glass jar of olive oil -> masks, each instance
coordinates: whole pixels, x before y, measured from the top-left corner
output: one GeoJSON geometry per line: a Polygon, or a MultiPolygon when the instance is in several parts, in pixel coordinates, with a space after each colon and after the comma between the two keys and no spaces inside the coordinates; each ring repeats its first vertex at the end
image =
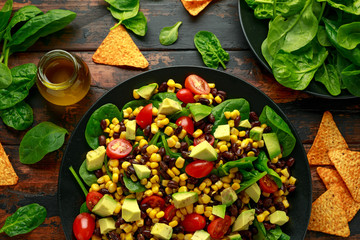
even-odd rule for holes
{"type": "Polygon", "coordinates": [[[46,100],[56,105],[67,106],[75,103],[81,100],[89,91],[91,80],[91,76],[88,67],[84,61],[79,57],[63,50],[54,50],[45,54],[40,60],[38,65],[37,80],[37,85],[40,93],[46,100]]]}

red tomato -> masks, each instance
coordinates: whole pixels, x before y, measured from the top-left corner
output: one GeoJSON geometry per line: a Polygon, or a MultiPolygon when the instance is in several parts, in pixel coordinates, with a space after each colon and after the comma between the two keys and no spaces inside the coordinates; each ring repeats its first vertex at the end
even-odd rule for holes
{"type": "Polygon", "coordinates": [[[142,108],[136,117],[136,122],[140,127],[144,129],[144,128],[152,123],[152,103],[149,104],[142,108]]]}
{"type": "Polygon", "coordinates": [[[124,139],[115,139],[109,143],[106,150],[106,154],[107,154],[109,158],[117,159],[126,157],[132,150],[132,146],[130,142],[124,139]]]}
{"type": "Polygon", "coordinates": [[[187,133],[192,135],[194,131],[194,126],[193,122],[191,118],[187,116],[183,116],[179,118],[178,118],[176,122],[176,125],[181,126],[182,126],[182,127],[187,133]]]}
{"type": "Polygon", "coordinates": [[[213,167],[213,162],[211,162],[203,160],[196,160],[187,165],[185,169],[185,172],[189,175],[196,178],[202,178],[206,176],[212,171],[213,167]]]}
{"type": "Polygon", "coordinates": [[[273,193],[277,191],[278,189],[278,187],[276,183],[267,175],[264,176],[264,177],[259,180],[259,183],[261,190],[267,193],[273,193]]]}
{"type": "Polygon", "coordinates": [[[195,101],[193,93],[188,89],[184,88],[185,89],[180,89],[176,94],[177,98],[181,101],[185,103],[193,103],[197,102],[195,101]]]}
{"type": "Polygon", "coordinates": [[[230,216],[226,215],[225,215],[224,219],[220,218],[218,218],[214,220],[208,225],[207,230],[211,237],[215,239],[219,239],[223,237],[225,235],[229,228],[231,224],[231,220],[230,216]]]}
{"type": "Polygon", "coordinates": [[[94,191],[93,192],[89,192],[86,197],[86,202],[87,208],[91,211],[93,208],[103,196],[101,193],[94,191]]]}
{"type": "Polygon", "coordinates": [[[92,237],[95,227],[95,220],[91,216],[89,213],[80,213],[75,219],[73,223],[73,231],[75,236],[77,240],[88,240],[92,237]]]}
{"type": "MultiPolygon", "coordinates": [[[[199,137],[194,139],[194,146],[198,145],[199,144],[204,141],[205,141],[205,134],[203,134],[199,137]]],[[[207,135],[210,136],[210,141],[208,141],[210,145],[213,145],[215,140],[214,136],[210,134],[207,135]]]]}
{"type": "Polygon", "coordinates": [[[209,94],[210,92],[210,88],[208,84],[204,79],[197,75],[193,74],[192,74],[188,76],[185,81],[185,88],[189,89],[192,93],[200,95],[201,94],[209,94]]]}
{"type": "Polygon", "coordinates": [[[182,222],[182,226],[183,226],[185,231],[188,232],[195,232],[195,231],[203,229],[205,227],[206,223],[205,217],[199,214],[195,213],[191,213],[191,214],[186,215],[184,220],[182,222]]]}
{"type": "Polygon", "coordinates": [[[162,198],[158,196],[154,195],[147,197],[142,200],[141,204],[146,204],[150,206],[152,208],[160,207],[160,208],[164,207],[165,203],[165,200],[162,198]]]}
{"type": "Polygon", "coordinates": [[[167,206],[164,212],[165,213],[164,218],[166,220],[170,222],[176,214],[177,209],[176,209],[174,205],[170,205],[168,206],[167,206]]]}

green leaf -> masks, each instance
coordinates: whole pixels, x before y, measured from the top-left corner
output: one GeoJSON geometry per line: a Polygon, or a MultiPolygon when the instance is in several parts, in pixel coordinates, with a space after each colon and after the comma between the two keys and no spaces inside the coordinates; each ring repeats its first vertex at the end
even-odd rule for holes
{"type": "Polygon", "coordinates": [[[8,87],[12,82],[12,77],[10,69],[4,64],[0,62],[0,89],[3,89],[8,87]]]}
{"type": "Polygon", "coordinates": [[[351,94],[355,95],[360,97],[360,68],[356,66],[353,64],[352,64],[347,67],[341,72],[342,78],[343,83],[351,94]]]}
{"type": "Polygon", "coordinates": [[[243,176],[243,180],[242,180],[240,189],[236,190],[236,193],[239,193],[252,185],[258,181],[268,173],[266,172],[264,172],[260,173],[259,171],[255,170],[250,171],[239,169],[239,171],[243,176]]]}
{"type": "Polygon", "coordinates": [[[134,182],[125,175],[124,174],[123,178],[125,185],[126,188],[131,192],[143,192],[147,189],[139,182],[134,182]]]}
{"type": "Polygon", "coordinates": [[[81,206],[80,208],[80,212],[78,213],[91,213],[91,212],[88,208],[86,204],[86,200],[81,206]]]}
{"type": "Polygon", "coordinates": [[[315,80],[322,83],[326,88],[331,95],[336,96],[340,94],[341,92],[341,85],[337,70],[334,65],[330,64],[323,64],[318,70],[315,75],[315,80]]]}
{"type": "Polygon", "coordinates": [[[175,93],[169,92],[161,92],[152,96],[150,100],[153,104],[154,107],[159,108],[159,106],[165,98],[168,98],[180,103],[181,105],[182,103],[177,97],[175,93]]]}
{"type": "Polygon", "coordinates": [[[216,36],[212,33],[207,31],[200,31],[195,35],[194,40],[194,42],[197,49],[202,56],[203,61],[205,65],[211,68],[217,69],[219,64],[220,63],[224,69],[226,69],[225,62],[229,62],[229,55],[221,46],[220,42],[216,36]]]}
{"type": "Polygon", "coordinates": [[[260,151],[260,152],[257,159],[253,164],[254,164],[255,168],[261,171],[266,171],[268,175],[272,176],[272,178],[276,183],[279,188],[282,186],[282,182],[280,177],[273,169],[269,168],[267,164],[269,160],[267,157],[265,152],[264,151],[260,151]]]}
{"type": "Polygon", "coordinates": [[[345,24],[339,27],[337,37],[337,41],[341,47],[350,50],[354,49],[360,42],[360,22],[351,22],[353,23],[345,24]]]}
{"type": "Polygon", "coordinates": [[[139,4],[137,4],[133,9],[125,11],[121,10],[118,9],[112,6],[109,7],[110,12],[114,18],[115,18],[120,21],[120,23],[125,20],[128,19],[135,17],[138,13],[139,9],[139,4]]]}
{"type": "Polygon", "coordinates": [[[85,196],[86,197],[88,193],[88,192],[81,180],[78,175],[75,171],[71,165],[69,168],[69,169],[75,179],[82,190],[85,196]]]}
{"type": "Polygon", "coordinates": [[[97,179],[98,179],[94,173],[87,170],[86,165],[86,159],[81,165],[79,169],[79,174],[82,179],[85,182],[86,186],[87,184],[90,188],[93,183],[97,183],[97,179]]]}
{"type": "Polygon", "coordinates": [[[104,0],[108,3],[113,7],[119,10],[124,11],[129,11],[133,9],[139,4],[139,0],[104,0]]]}
{"type": "Polygon", "coordinates": [[[57,150],[64,144],[65,136],[68,132],[67,130],[56,125],[50,122],[42,122],[31,129],[26,133],[22,140],[20,144],[19,150],[19,154],[20,162],[26,164],[33,164],[41,160],[46,154],[57,150]]]}
{"type": "Polygon", "coordinates": [[[147,31],[147,20],[145,16],[142,12],[138,12],[138,13],[135,17],[124,20],[122,23],[126,28],[134,32],[136,35],[141,36],[145,36],[145,35],[147,31]]]}
{"type": "Polygon", "coordinates": [[[328,47],[332,46],[330,41],[329,40],[327,36],[326,31],[324,26],[319,26],[318,28],[317,39],[319,42],[321,46],[328,47]]]}
{"type": "Polygon", "coordinates": [[[5,124],[10,127],[14,128],[16,130],[24,130],[31,126],[33,122],[33,112],[32,108],[28,104],[23,101],[21,101],[21,102],[12,107],[2,110],[0,110],[0,116],[5,124]]]}
{"type": "Polygon", "coordinates": [[[160,31],[159,40],[162,45],[170,45],[174,43],[175,43],[178,38],[178,30],[180,26],[182,23],[183,22],[179,21],[177,23],[172,26],[168,27],[165,27],[160,31]]]}
{"type": "Polygon", "coordinates": [[[302,10],[306,2],[306,0],[276,0],[276,5],[274,0],[260,1],[255,0],[253,4],[248,0],[248,4],[252,5],[254,9],[254,14],[256,18],[263,19],[273,19],[274,17],[274,4],[275,4],[275,14],[276,16],[280,15],[284,17],[288,17],[296,14],[302,10]]]}
{"type": "Polygon", "coordinates": [[[360,15],[359,1],[355,0],[317,0],[319,2],[326,2],[331,6],[335,8],[337,8],[343,11],[351,14],[360,15]]]}
{"type": "Polygon", "coordinates": [[[7,218],[4,225],[0,230],[0,233],[5,232],[8,236],[12,237],[20,234],[24,234],[29,232],[33,230],[43,223],[47,215],[46,209],[42,206],[36,203],[34,203],[18,208],[16,212],[12,215],[7,218]]]}
{"type": "Polygon", "coordinates": [[[219,175],[222,176],[230,175],[229,174],[229,170],[236,167],[237,168],[239,169],[250,170],[254,168],[253,163],[257,158],[258,157],[246,157],[236,160],[230,161],[224,164],[219,166],[217,169],[219,171],[219,175]]]}
{"type": "MultiPolygon", "coordinates": [[[[6,28],[7,25],[11,15],[12,11],[13,0],[7,0],[0,11],[0,31],[1,31],[6,28]]],[[[0,39],[1,41],[1,37],[0,39]]]]}

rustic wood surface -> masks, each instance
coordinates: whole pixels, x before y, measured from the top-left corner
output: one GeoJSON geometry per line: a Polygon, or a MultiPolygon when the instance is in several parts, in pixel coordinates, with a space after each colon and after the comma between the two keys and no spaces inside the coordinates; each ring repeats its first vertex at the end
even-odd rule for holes
{"type": "MultiPolygon", "coordinates": [[[[284,88],[275,81],[270,73],[263,68],[250,50],[240,26],[237,0],[215,0],[197,17],[189,16],[179,0],[141,0],[140,7],[148,20],[148,31],[145,37],[131,36],[150,64],[149,69],[155,69],[170,66],[185,65],[204,66],[200,56],[193,45],[193,36],[200,30],[210,31],[217,35],[223,47],[231,56],[225,72],[241,78],[262,90],[280,106],[297,130],[307,152],[315,137],[323,112],[327,110],[331,111],[340,130],[352,150],[360,150],[360,98],[348,100],[335,100],[321,99],[305,93],[284,88]],[[178,21],[183,21],[177,42],[170,46],[162,46],[157,39],[161,28],[171,25],[178,21]]],[[[46,102],[39,93],[36,87],[32,88],[26,100],[34,110],[34,126],[43,121],[50,121],[67,129],[71,133],[82,116],[97,99],[114,86],[146,70],[129,69],[95,64],[90,58],[107,34],[110,27],[114,25],[115,21],[107,9],[107,3],[103,0],[31,0],[14,0],[14,10],[32,3],[44,11],[56,8],[68,9],[77,12],[77,18],[62,31],[41,39],[25,53],[13,54],[9,60],[10,67],[31,62],[37,64],[41,56],[46,52],[53,49],[62,49],[74,52],[83,58],[88,65],[92,75],[92,84],[88,95],[77,104],[67,107],[58,107],[46,102]]],[[[15,212],[18,207],[35,202],[45,206],[48,212],[47,218],[41,226],[28,234],[11,238],[12,239],[65,239],[59,216],[57,197],[57,182],[62,157],[66,144],[59,150],[49,154],[37,164],[25,165],[20,163],[18,154],[19,144],[26,131],[16,131],[7,127],[0,121],[0,139],[19,177],[18,185],[8,187],[0,187],[0,227],[5,221],[6,217],[15,212]]],[[[311,167],[313,182],[313,200],[324,192],[325,188],[318,176],[315,167],[311,167]]],[[[340,239],[340,238],[320,233],[308,232],[305,239],[340,239]]],[[[350,223],[352,234],[348,239],[360,239],[360,227],[350,223]]],[[[9,239],[5,234],[0,234],[0,239],[9,239]]],[[[359,223],[360,214],[355,217],[359,223]]],[[[0,7],[6,2],[1,0],[0,7]]]]}

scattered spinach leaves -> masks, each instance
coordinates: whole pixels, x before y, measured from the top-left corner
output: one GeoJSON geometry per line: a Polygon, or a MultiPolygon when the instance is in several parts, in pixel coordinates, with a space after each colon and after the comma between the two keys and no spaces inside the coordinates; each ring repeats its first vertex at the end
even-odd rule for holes
{"type": "Polygon", "coordinates": [[[147,31],[147,20],[145,16],[142,12],[139,11],[135,17],[127,19],[122,22],[125,27],[130,30],[134,32],[136,35],[141,36],[145,36],[147,31]]]}
{"type": "Polygon", "coordinates": [[[124,175],[123,178],[123,180],[125,184],[125,186],[129,191],[134,193],[139,192],[143,192],[147,189],[139,182],[133,182],[131,179],[124,175]]]}
{"type": "Polygon", "coordinates": [[[31,126],[33,122],[33,112],[32,108],[28,104],[23,101],[21,101],[21,102],[12,107],[2,110],[0,110],[0,116],[3,121],[6,125],[15,129],[16,130],[24,130],[31,126]]]}
{"type": "Polygon", "coordinates": [[[179,21],[173,25],[169,27],[165,27],[160,31],[159,40],[162,45],[170,45],[174,43],[175,43],[178,38],[178,30],[180,26],[183,23],[180,21],[179,21]]]}

